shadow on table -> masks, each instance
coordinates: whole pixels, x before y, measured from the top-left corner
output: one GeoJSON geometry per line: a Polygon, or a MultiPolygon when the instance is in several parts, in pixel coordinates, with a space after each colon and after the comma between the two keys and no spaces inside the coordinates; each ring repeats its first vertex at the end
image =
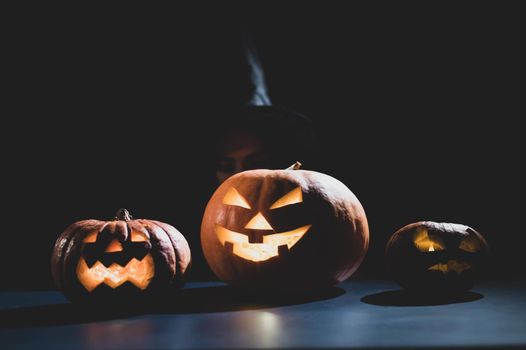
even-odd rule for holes
{"type": "Polygon", "coordinates": [[[168,298],[162,299],[153,304],[135,304],[131,307],[110,307],[99,305],[80,305],[68,303],[15,308],[0,310],[0,329],[9,328],[41,327],[104,321],[148,314],[206,313],[261,309],[289,305],[299,304],[338,297],[346,292],[343,288],[335,287],[313,292],[297,294],[276,294],[278,293],[248,291],[226,286],[215,286],[211,287],[182,289],[168,298]]]}
{"type": "Polygon", "coordinates": [[[215,286],[213,287],[185,289],[181,290],[178,296],[170,301],[162,304],[157,310],[158,313],[198,313],[221,312],[259,309],[299,304],[334,298],[344,294],[345,290],[338,287],[333,287],[321,290],[299,293],[286,293],[280,292],[247,290],[226,286],[215,286]]]}
{"type": "Polygon", "coordinates": [[[484,297],[483,295],[475,292],[468,291],[453,295],[425,295],[409,292],[405,290],[390,290],[382,292],[368,295],[361,298],[361,302],[368,304],[380,306],[424,306],[443,305],[476,301],[484,297]]]}
{"type": "Polygon", "coordinates": [[[132,310],[115,309],[109,310],[105,310],[101,308],[86,307],[68,303],[63,304],[55,304],[15,308],[0,310],[0,329],[5,328],[15,328],[38,327],[85,323],[123,318],[142,314],[141,310],[136,309],[132,310]]]}

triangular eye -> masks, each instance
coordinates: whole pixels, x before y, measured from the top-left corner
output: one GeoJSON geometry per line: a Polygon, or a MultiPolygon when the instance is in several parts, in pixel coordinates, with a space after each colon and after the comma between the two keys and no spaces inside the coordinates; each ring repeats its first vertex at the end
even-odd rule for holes
{"type": "Polygon", "coordinates": [[[446,249],[446,246],[442,240],[438,237],[434,235],[430,235],[425,228],[421,228],[413,235],[413,241],[417,249],[422,252],[432,252],[446,249]]]}
{"type": "Polygon", "coordinates": [[[427,230],[421,227],[413,236],[414,244],[419,251],[424,252],[431,252],[444,250],[446,248],[444,243],[439,237],[429,234],[427,230]]]}
{"type": "Polygon", "coordinates": [[[291,191],[273,203],[270,209],[274,209],[279,208],[290,205],[302,202],[303,201],[302,192],[300,187],[297,187],[297,188],[291,191]]]}
{"type": "Polygon", "coordinates": [[[227,192],[223,199],[223,204],[242,207],[247,209],[251,209],[250,205],[248,203],[239,193],[235,188],[231,187],[227,192]]]}

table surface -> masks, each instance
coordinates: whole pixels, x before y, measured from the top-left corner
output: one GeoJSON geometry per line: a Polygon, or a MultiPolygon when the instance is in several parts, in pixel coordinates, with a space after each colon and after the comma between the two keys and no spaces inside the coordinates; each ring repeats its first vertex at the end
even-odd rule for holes
{"type": "Polygon", "coordinates": [[[125,310],[102,313],[100,310],[84,311],[69,303],[56,291],[0,292],[0,343],[3,349],[116,349],[269,348],[378,348],[431,347],[465,348],[488,347],[526,347],[526,282],[512,281],[496,281],[483,283],[473,290],[453,299],[445,300],[414,299],[390,281],[350,281],[322,293],[311,295],[261,298],[245,294],[217,282],[191,283],[171,302],[167,302],[161,307],[133,311],[125,310]]]}

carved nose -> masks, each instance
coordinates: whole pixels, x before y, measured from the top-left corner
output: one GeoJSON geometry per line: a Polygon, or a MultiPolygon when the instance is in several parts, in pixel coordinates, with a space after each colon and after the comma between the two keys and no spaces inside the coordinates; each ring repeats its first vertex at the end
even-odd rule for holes
{"type": "Polygon", "coordinates": [[[105,251],[106,253],[122,251],[123,249],[122,245],[118,240],[114,239],[113,239],[107,247],[105,251]]]}
{"type": "Polygon", "coordinates": [[[262,212],[259,212],[246,224],[245,228],[248,229],[267,230],[271,230],[273,229],[266,219],[265,218],[261,213],[262,212]]]}

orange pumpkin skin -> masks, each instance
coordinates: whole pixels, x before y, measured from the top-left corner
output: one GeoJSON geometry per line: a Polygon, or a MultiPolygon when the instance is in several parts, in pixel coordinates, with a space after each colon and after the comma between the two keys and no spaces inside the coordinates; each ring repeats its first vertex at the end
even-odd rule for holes
{"type": "Polygon", "coordinates": [[[191,253],[187,242],[183,235],[172,226],[158,221],[142,219],[133,220],[126,210],[121,209],[112,221],[86,220],[73,223],[57,239],[52,253],[51,270],[55,284],[67,298],[73,301],[107,301],[125,303],[131,300],[147,300],[154,295],[160,295],[180,288],[184,285],[191,262],[191,253]],[[114,270],[113,279],[101,280],[101,276],[94,282],[90,271],[85,272],[98,264],[99,269],[106,271],[114,264],[114,270]],[[147,271],[138,277],[134,275],[132,269],[137,271],[137,261],[148,262],[147,271]],[[122,268],[127,266],[132,277],[128,277],[122,272],[122,268]],[[118,279],[120,272],[122,279],[118,279]]]}
{"type": "Polygon", "coordinates": [[[206,208],[201,227],[201,243],[206,260],[215,274],[222,280],[234,286],[292,290],[314,289],[332,286],[348,278],[357,270],[367,251],[369,238],[368,225],[364,209],[353,193],[341,182],[327,175],[312,171],[289,169],[283,170],[250,170],[235,175],[226,180],[214,193],[206,208]],[[287,244],[281,244],[277,247],[268,242],[276,241],[279,236],[307,228],[306,232],[287,244]],[[227,195],[233,192],[233,187],[245,202],[240,202],[236,205],[225,204],[227,195]],[[288,204],[283,199],[287,194],[298,195],[301,189],[301,200],[288,204]],[[266,253],[254,259],[250,256],[260,250],[259,246],[266,241],[266,253]],[[241,243],[231,242],[220,234],[231,231],[236,233],[233,240],[241,243]]]}

